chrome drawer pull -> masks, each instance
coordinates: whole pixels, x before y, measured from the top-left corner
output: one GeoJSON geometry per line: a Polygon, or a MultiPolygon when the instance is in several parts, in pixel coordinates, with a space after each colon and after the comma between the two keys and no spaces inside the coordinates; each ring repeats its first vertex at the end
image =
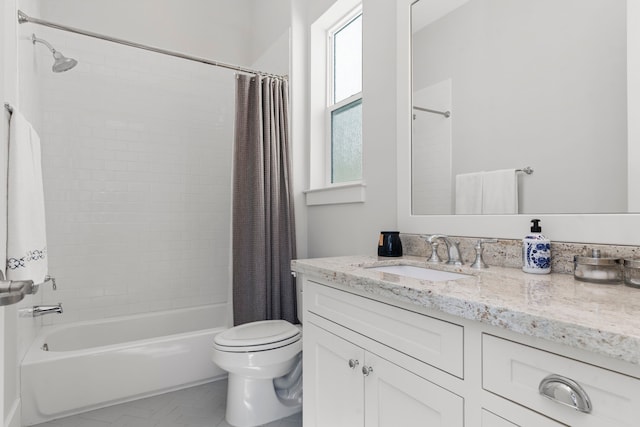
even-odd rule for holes
{"type": "Polygon", "coordinates": [[[350,359],[348,362],[349,367],[353,369],[354,369],[359,365],[359,361],[356,359],[350,359]]]}
{"type": "Polygon", "coordinates": [[[362,367],[362,372],[364,376],[368,376],[369,375],[373,372],[373,368],[365,365],[365,366],[362,367]]]}
{"type": "Polygon", "coordinates": [[[555,374],[551,374],[543,379],[540,383],[539,388],[539,393],[545,397],[556,402],[573,408],[578,411],[589,414],[592,410],[592,404],[587,394],[578,383],[568,378],[555,374]]]}

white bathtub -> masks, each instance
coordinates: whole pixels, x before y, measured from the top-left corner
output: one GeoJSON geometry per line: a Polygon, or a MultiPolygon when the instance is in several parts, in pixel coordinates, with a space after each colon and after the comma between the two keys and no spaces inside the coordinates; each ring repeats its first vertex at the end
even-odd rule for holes
{"type": "Polygon", "coordinates": [[[44,327],[27,353],[21,367],[22,407],[22,425],[31,425],[89,410],[210,381],[226,374],[211,361],[211,350],[214,335],[226,328],[227,305],[213,305],[50,327],[44,327]],[[49,352],[41,349],[46,342],[49,352]]]}

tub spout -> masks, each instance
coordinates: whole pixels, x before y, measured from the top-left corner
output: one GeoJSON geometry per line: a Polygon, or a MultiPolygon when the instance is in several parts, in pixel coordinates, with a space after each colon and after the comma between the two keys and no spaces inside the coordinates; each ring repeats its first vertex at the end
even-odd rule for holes
{"type": "Polygon", "coordinates": [[[55,313],[62,314],[63,312],[62,304],[58,303],[57,305],[52,305],[34,306],[30,308],[20,309],[20,315],[26,317],[38,317],[43,315],[55,313]]]}

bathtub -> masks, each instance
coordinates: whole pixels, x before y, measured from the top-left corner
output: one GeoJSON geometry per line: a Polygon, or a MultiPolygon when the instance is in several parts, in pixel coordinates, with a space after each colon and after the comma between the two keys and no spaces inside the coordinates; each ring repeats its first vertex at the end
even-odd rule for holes
{"type": "Polygon", "coordinates": [[[27,426],[110,405],[203,383],[223,377],[226,373],[211,361],[211,351],[214,335],[227,328],[227,305],[221,304],[103,320],[55,326],[45,326],[28,351],[21,366],[22,412],[22,424],[27,426]]]}

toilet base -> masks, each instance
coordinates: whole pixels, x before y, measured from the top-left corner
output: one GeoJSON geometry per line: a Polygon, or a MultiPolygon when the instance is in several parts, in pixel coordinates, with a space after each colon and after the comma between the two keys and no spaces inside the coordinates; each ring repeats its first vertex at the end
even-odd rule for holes
{"type": "Polygon", "coordinates": [[[226,422],[235,427],[253,427],[287,417],[301,411],[301,403],[290,405],[284,404],[276,395],[272,379],[261,379],[249,378],[229,373],[228,382],[226,416],[226,422]]]}

